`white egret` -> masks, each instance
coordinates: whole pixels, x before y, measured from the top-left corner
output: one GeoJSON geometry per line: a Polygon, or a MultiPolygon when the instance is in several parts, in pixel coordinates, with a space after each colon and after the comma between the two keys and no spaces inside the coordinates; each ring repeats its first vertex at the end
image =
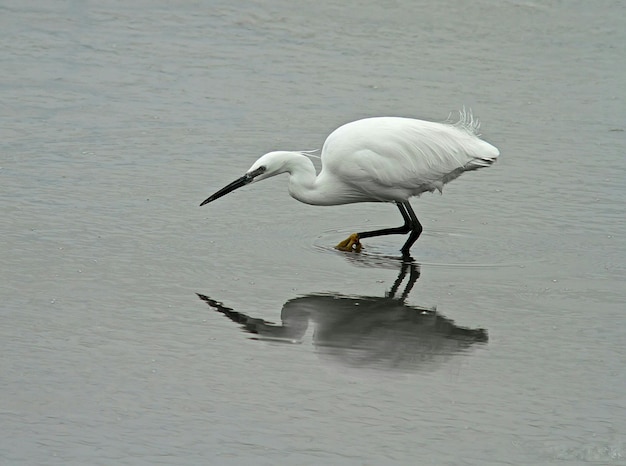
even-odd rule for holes
{"type": "Polygon", "coordinates": [[[321,154],[322,169],[318,175],[306,152],[283,151],[269,152],[258,159],[244,175],[213,194],[199,205],[205,205],[245,185],[283,173],[289,173],[288,191],[292,197],[304,203],[315,205],[336,205],[361,202],[394,202],[405,220],[403,226],[356,233],[337,245],[337,250],[361,251],[360,239],[374,236],[410,233],[401,251],[406,256],[422,231],[422,227],[408,200],[425,192],[442,191],[443,186],[465,172],[489,166],[498,158],[499,149],[479,138],[479,123],[470,112],[460,111],[460,121],[440,123],[400,117],[377,117],[364,119],[345,124],[331,133],[324,143],[321,154]]]}

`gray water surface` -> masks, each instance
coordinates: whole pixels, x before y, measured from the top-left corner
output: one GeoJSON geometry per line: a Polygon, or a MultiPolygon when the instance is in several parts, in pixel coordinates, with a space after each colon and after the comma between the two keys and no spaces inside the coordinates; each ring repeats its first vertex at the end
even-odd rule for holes
{"type": "Polygon", "coordinates": [[[626,7],[619,1],[448,1],[438,2],[116,2],[5,2],[0,7],[0,193],[0,352],[0,464],[84,465],[311,464],[537,465],[626,464],[625,204],[626,200],[626,7]],[[494,167],[467,174],[445,187],[443,196],[428,194],[412,202],[425,230],[408,265],[397,258],[403,237],[368,238],[362,255],[339,253],[331,247],[352,232],[400,225],[398,210],[383,203],[314,208],[289,198],[284,177],[246,187],[200,209],[202,199],[241,175],[266,151],[319,149],[328,133],[347,121],[374,115],[400,115],[441,121],[464,106],[481,119],[483,137],[500,149],[502,156],[494,167]]]}

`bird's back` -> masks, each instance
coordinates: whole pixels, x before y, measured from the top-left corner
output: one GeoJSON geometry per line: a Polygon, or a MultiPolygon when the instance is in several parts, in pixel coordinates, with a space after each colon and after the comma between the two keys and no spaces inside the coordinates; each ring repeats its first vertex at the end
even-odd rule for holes
{"type": "Polygon", "coordinates": [[[395,200],[402,201],[426,191],[441,190],[444,184],[459,176],[462,172],[490,166],[499,156],[499,150],[477,136],[478,123],[470,116],[462,114],[461,122],[455,124],[439,123],[399,117],[379,117],[360,120],[343,125],[330,134],[324,144],[322,152],[323,167],[320,176],[332,177],[355,189],[355,202],[366,200],[390,201],[395,200]]]}

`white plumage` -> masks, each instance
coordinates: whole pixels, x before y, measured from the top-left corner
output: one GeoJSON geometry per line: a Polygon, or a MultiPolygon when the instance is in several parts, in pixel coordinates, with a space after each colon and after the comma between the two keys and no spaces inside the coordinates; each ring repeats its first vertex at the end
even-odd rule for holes
{"type": "Polygon", "coordinates": [[[322,168],[318,176],[313,164],[305,152],[276,151],[264,155],[253,164],[245,175],[209,197],[201,205],[208,203],[244,185],[283,173],[289,173],[289,194],[303,203],[318,205],[334,205],[361,202],[396,202],[405,221],[402,227],[359,233],[351,236],[345,245],[337,245],[341,249],[360,250],[359,238],[398,233],[413,233],[401,251],[406,254],[421,232],[421,227],[408,201],[410,197],[437,190],[442,191],[443,185],[456,178],[464,172],[492,165],[499,155],[498,149],[478,137],[479,122],[469,113],[462,111],[460,121],[439,123],[400,117],[382,117],[368,118],[345,124],[331,133],[324,143],[321,155],[322,168]]]}
{"type": "Polygon", "coordinates": [[[366,119],[346,124],[333,132],[326,140],[322,153],[322,168],[320,178],[327,176],[342,181],[358,194],[353,202],[372,201],[403,201],[427,191],[442,190],[444,184],[459,176],[462,172],[490,165],[500,155],[496,148],[477,137],[472,126],[444,124],[405,118],[388,117],[366,119]]]}

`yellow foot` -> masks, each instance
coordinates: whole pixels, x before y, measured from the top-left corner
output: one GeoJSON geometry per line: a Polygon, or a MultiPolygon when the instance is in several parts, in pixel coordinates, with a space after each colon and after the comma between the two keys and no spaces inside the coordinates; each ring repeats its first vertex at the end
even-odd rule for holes
{"type": "Polygon", "coordinates": [[[359,238],[358,234],[354,233],[345,240],[336,245],[335,248],[342,251],[351,252],[360,252],[362,248],[359,238]]]}

